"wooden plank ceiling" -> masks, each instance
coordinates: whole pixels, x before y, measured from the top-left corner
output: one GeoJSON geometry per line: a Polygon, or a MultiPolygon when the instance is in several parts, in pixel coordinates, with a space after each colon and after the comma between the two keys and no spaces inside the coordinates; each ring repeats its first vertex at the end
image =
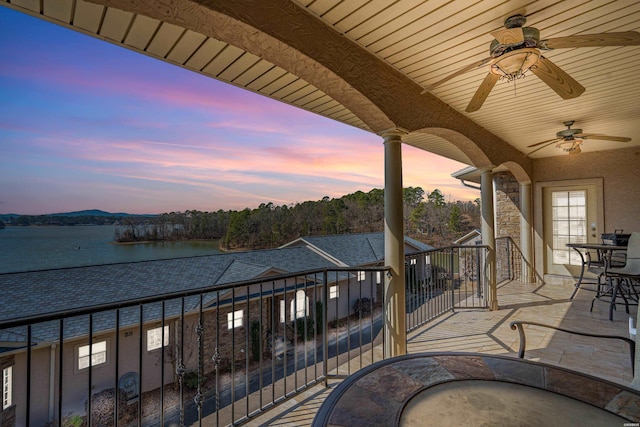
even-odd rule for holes
{"type": "MultiPolygon", "coordinates": [[[[633,0],[610,1],[604,0],[516,0],[293,0],[299,5],[337,31],[385,61],[425,88],[461,68],[489,57],[490,32],[503,28],[504,19],[517,13],[527,16],[526,26],[537,27],[543,39],[580,34],[640,30],[640,2],[633,0]]],[[[512,83],[498,82],[479,111],[466,113],[465,108],[488,72],[488,67],[482,67],[454,78],[432,90],[434,95],[524,153],[531,152],[529,145],[554,138],[555,133],[564,129],[563,121],[576,120],[574,128],[582,128],[584,132],[633,138],[630,143],[587,139],[582,145],[583,152],[640,146],[640,72],[640,46],[560,49],[548,51],[543,54],[586,88],[584,95],[565,101],[533,74],[512,83]]],[[[150,18],[80,0],[2,0],[2,4],[168,62],[366,130],[371,130],[350,111],[317,88],[296,76],[248,52],[198,33],[150,18]]],[[[414,133],[405,140],[409,144],[469,164],[470,160],[459,150],[439,137],[414,133]]],[[[534,158],[567,154],[552,145],[530,154],[534,158]]]]}

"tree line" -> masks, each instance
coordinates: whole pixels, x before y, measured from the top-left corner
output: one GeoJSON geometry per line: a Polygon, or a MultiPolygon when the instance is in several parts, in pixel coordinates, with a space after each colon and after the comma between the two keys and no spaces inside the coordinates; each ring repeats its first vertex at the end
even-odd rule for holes
{"type": "MultiPolygon", "coordinates": [[[[129,217],[121,219],[121,226],[116,229],[115,240],[121,242],[196,239],[219,239],[221,250],[256,250],[276,247],[302,236],[379,232],[384,231],[384,189],[373,189],[367,193],[360,191],[337,198],[324,197],[320,200],[279,206],[272,203],[264,203],[254,209],[207,212],[193,210],[165,213],[152,217],[129,217]]],[[[403,190],[403,207],[405,234],[432,246],[444,246],[480,225],[480,211],[479,200],[447,202],[438,188],[427,194],[421,187],[408,187],[403,190]]]]}

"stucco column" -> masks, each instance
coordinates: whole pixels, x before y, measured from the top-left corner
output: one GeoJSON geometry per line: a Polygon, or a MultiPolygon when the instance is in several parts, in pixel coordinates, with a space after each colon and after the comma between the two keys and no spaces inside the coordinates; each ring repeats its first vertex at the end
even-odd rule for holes
{"type": "Polygon", "coordinates": [[[481,221],[482,243],[488,247],[486,265],[485,279],[489,289],[489,306],[490,310],[498,310],[496,274],[496,247],[494,223],[494,197],[492,168],[481,168],[481,221]]]}
{"type": "Polygon", "coordinates": [[[533,283],[535,280],[533,265],[532,225],[532,191],[530,183],[520,183],[520,210],[521,214],[520,229],[520,239],[522,258],[522,276],[523,280],[529,283],[533,283]]]}
{"type": "Polygon", "coordinates": [[[390,274],[386,275],[384,283],[385,293],[385,317],[384,321],[385,357],[392,357],[406,354],[406,321],[404,257],[404,242],[403,201],[401,139],[404,132],[393,129],[380,134],[384,139],[385,179],[384,198],[384,214],[385,264],[391,267],[390,274]]]}

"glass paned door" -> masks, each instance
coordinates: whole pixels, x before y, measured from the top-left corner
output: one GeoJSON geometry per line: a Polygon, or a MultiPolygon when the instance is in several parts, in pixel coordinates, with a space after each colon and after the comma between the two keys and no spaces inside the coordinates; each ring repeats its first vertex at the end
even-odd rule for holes
{"type": "Polygon", "coordinates": [[[588,230],[587,205],[587,190],[576,190],[572,191],[552,191],[551,195],[552,207],[553,241],[552,250],[553,264],[581,265],[581,260],[576,251],[567,247],[566,243],[586,243],[588,230]]]}
{"type": "Polygon", "coordinates": [[[571,186],[545,187],[543,191],[544,227],[544,242],[546,263],[545,267],[546,273],[552,274],[577,276],[580,272],[581,266],[581,258],[575,250],[567,247],[567,243],[577,243],[596,242],[597,228],[600,221],[597,217],[598,211],[597,185],[577,185],[571,186]]]}

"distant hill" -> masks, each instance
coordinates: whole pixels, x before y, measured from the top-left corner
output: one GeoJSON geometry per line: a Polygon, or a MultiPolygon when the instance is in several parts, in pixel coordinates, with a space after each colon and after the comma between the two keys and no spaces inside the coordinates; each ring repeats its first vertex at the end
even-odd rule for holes
{"type": "MultiPolygon", "coordinates": [[[[137,216],[137,215],[125,213],[111,213],[104,211],[96,209],[86,210],[78,211],[63,213],[57,213],[47,215],[49,216],[65,216],[69,217],[86,216],[111,216],[120,217],[137,216]]],[[[143,215],[146,216],[151,216],[149,215],[143,215]]]]}
{"type": "Polygon", "coordinates": [[[118,213],[112,213],[96,209],[79,211],[41,215],[0,214],[0,221],[7,225],[16,225],[20,226],[37,225],[107,225],[120,223],[124,218],[151,219],[158,216],[157,214],[142,215],[138,214],[118,213]]]}

